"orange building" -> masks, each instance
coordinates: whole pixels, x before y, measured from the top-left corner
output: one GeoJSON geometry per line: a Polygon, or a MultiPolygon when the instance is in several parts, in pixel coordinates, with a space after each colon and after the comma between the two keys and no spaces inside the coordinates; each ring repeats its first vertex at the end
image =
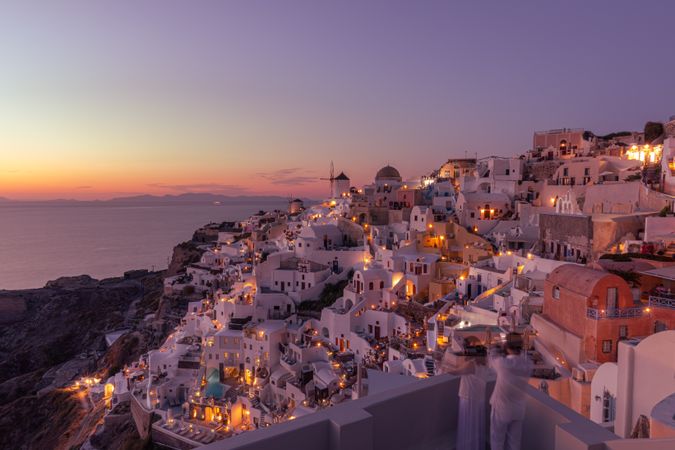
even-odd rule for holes
{"type": "Polygon", "coordinates": [[[580,338],[581,342],[580,356],[584,359],[600,362],[616,361],[618,341],[637,336],[646,336],[653,333],[649,311],[645,306],[634,302],[631,290],[626,281],[616,275],[582,266],[567,264],[553,270],[546,281],[543,310],[543,316],[551,322],[580,338]]]}

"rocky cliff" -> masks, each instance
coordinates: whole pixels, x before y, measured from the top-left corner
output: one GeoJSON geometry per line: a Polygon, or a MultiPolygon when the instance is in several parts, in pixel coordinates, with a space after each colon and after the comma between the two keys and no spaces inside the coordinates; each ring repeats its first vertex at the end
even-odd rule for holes
{"type": "Polygon", "coordinates": [[[177,273],[199,258],[199,250],[193,242],[177,245],[168,272],[132,271],[123,277],[100,280],[85,276],[63,278],[49,282],[41,289],[0,291],[0,448],[26,449],[79,448],[84,442],[88,448],[143,448],[147,443],[141,442],[130,423],[118,423],[113,431],[100,428],[103,409],[93,404],[80,392],[68,388],[75,378],[85,375],[95,375],[104,379],[152,348],[157,348],[186,310],[188,298],[163,296],[162,292],[164,275],[177,273]],[[129,330],[110,346],[106,347],[105,334],[117,330],[129,330]],[[97,434],[88,440],[96,429],[97,434]]]}

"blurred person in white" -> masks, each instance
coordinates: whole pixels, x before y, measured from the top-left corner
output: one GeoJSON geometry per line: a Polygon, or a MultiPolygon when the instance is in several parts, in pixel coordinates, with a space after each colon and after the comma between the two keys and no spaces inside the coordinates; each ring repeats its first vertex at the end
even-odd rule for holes
{"type": "Polygon", "coordinates": [[[520,450],[521,446],[522,430],[526,407],[525,388],[532,369],[532,364],[527,355],[522,349],[522,341],[519,335],[508,335],[506,343],[503,347],[494,347],[490,349],[488,360],[490,367],[496,372],[496,381],[494,390],[490,400],[491,410],[490,427],[490,434],[491,450],[520,450]]]}

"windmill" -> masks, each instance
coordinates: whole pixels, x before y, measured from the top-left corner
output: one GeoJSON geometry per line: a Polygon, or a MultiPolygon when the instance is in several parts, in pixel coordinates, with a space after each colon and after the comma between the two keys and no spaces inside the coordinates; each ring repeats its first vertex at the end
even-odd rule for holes
{"type": "Polygon", "coordinates": [[[329,178],[320,178],[320,180],[329,181],[330,183],[330,194],[331,198],[333,196],[334,188],[335,177],[334,172],[334,165],[332,160],[330,163],[330,173],[329,178]]]}

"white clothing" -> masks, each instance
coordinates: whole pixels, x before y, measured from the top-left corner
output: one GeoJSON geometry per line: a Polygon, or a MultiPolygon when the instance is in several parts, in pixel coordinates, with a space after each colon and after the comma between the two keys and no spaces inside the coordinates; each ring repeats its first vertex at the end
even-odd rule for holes
{"type": "Polygon", "coordinates": [[[459,412],[457,446],[457,450],[484,450],[486,446],[486,377],[481,375],[477,366],[477,374],[468,374],[461,377],[459,392],[459,412]]]}
{"type": "Polygon", "coordinates": [[[524,352],[520,355],[510,355],[502,357],[490,353],[489,361],[491,366],[497,375],[495,386],[490,402],[492,409],[490,426],[491,450],[520,450],[523,420],[525,415],[526,401],[524,392],[532,365],[524,352]]]}
{"type": "Polygon", "coordinates": [[[491,405],[493,410],[499,411],[499,416],[504,420],[523,420],[525,413],[525,408],[526,400],[523,391],[527,384],[527,379],[531,372],[532,365],[525,353],[518,355],[510,355],[502,357],[491,354],[489,358],[490,365],[496,373],[497,377],[494,390],[490,400],[491,405]]]}
{"type": "Polygon", "coordinates": [[[523,421],[521,420],[515,420],[507,422],[502,420],[496,416],[497,412],[493,409],[490,422],[491,424],[490,434],[491,450],[521,450],[521,444],[523,421]]]}

